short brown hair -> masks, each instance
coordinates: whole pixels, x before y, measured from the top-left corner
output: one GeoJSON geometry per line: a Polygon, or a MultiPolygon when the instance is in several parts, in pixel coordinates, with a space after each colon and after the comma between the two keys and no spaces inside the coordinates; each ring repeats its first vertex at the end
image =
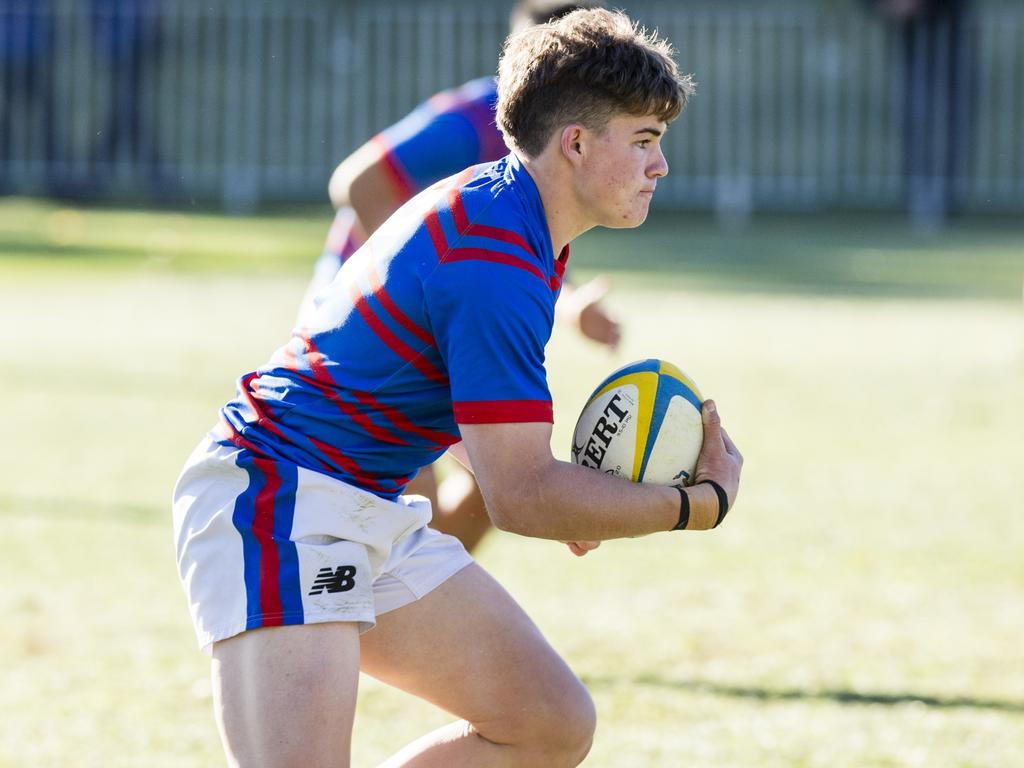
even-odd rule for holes
{"type": "Polygon", "coordinates": [[[690,75],[681,75],[673,58],[672,45],[632,23],[624,13],[595,9],[575,11],[555,21],[523,30],[506,40],[499,66],[497,124],[510,147],[532,157],[541,153],[556,128],[576,121],[598,132],[617,114],[652,115],[667,123],[677,118],[695,89],[690,75]]]}

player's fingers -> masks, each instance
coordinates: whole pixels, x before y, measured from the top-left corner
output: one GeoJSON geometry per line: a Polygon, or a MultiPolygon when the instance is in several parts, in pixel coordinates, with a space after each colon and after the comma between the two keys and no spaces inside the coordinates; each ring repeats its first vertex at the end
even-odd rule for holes
{"type": "Polygon", "coordinates": [[[704,436],[705,444],[709,443],[716,444],[721,438],[721,431],[720,418],[717,411],[717,408],[713,400],[709,399],[702,404],[702,420],[704,428],[704,436]]]}
{"type": "Polygon", "coordinates": [[[601,543],[600,541],[579,541],[577,542],[561,542],[567,545],[571,552],[575,555],[579,557],[586,555],[589,552],[599,547],[601,543]]]}
{"type": "Polygon", "coordinates": [[[727,453],[738,458],[742,464],[743,459],[742,455],[725,429],[721,427],[721,434],[727,453]]]}
{"type": "Polygon", "coordinates": [[[603,341],[612,351],[616,351],[621,338],[621,331],[619,323],[610,317],[605,332],[603,341]]]}

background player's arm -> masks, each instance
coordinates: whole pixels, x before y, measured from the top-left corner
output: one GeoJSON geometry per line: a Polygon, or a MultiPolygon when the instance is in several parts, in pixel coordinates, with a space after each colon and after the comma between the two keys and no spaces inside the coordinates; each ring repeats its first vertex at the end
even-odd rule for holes
{"type": "Polygon", "coordinates": [[[572,327],[585,337],[595,342],[606,346],[613,350],[617,349],[621,336],[621,325],[616,315],[601,303],[610,288],[610,283],[606,277],[599,276],[577,287],[567,279],[563,284],[556,306],[556,318],[560,323],[572,327]]]}
{"type": "MultiPolygon", "coordinates": [[[[463,424],[459,427],[493,522],[498,528],[527,536],[568,541],[593,541],[643,535],[672,529],[679,519],[680,501],[677,489],[662,486],[637,484],[581,466],[556,460],[550,452],[551,425],[546,423],[463,424]]],[[[705,407],[703,414],[706,440],[698,463],[696,480],[713,479],[725,489],[731,503],[736,497],[743,458],[719,424],[717,413],[705,407]]],[[[712,527],[719,511],[717,498],[711,485],[698,485],[685,489],[690,499],[691,521],[706,521],[698,527],[712,527]]]]}
{"type": "Polygon", "coordinates": [[[335,208],[349,206],[355,211],[358,224],[367,235],[371,234],[405,202],[389,176],[383,151],[377,143],[372,141],[366,143],[339,165],[332,174],[329,184],[329,195],[335,208]]]}

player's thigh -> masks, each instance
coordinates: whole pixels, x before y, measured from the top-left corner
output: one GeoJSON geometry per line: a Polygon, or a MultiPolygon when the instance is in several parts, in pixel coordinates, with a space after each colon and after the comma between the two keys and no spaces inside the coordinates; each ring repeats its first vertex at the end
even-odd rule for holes
{"type": "Polygon", "coordinates": [[[427,700],[470,722],[484,737],[499,743],[518,743],[524,739],[569,738],[586,741],[593,732],[594,710],[586,689],[512,597],[477,564],[467,566],[430,593],[415,602],[378,617],[377,627],[362,636],[362,669],[370,675],[427,700]]]}
{"type": "Polygon", "coordinates": [[[429,465],[420,469],[418,473],[407,486],[404,492],[407,495],[418,495],[426,497],[431,503],[432,508],[436,510],[438,502],[438,482],[436,470],[434,465],[429,465]]]}
{"type": "Polygon", "coordinates": [[[301,766],[308,767],[348,765],[359,672],[359,639],[357,625],[348,621],[254,629],[213,645],[214,708],[230,765],[249,766],[301,766]]]}

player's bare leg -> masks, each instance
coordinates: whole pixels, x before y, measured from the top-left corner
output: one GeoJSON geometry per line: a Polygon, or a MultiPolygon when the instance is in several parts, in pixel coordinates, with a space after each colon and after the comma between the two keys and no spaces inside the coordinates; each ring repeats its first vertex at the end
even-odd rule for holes
{"type": "Polygon", "coordinates": [[[458,463],[452,462],[451,469],[437,490],[438,502],[434,507],[434,516],[431,526],[440,531],[454,536],[460,540],[468,552],[472,552],[492,526],[482,494],[472,474],[458,463]]]}
{"type": "Polygon", "coordinates": [[[406,489],[405,494],[422,495],[431,501],[433,516],[430,527],[458,538],[468,551],[472,551],[492,526],[482,495],[472,474],[454,460],[449,467],[444,481],[438,484],[436,471],[433,465],[423,467],[406,489]]]}
{"type": "Polygon", "coordinates": [[[378,617],[377,627],[362,636],[362,671],[429,701],[463,719],[420,738],[384,763],[387,768],[402,766],[454,768],[458,766],[576,766],[583,760],[589,750],[595,725],[594,706],[585,688],[508,593],[478,565],[470,565],[419,601],[378,617]]]}
{"type": "Polygon", "coordinates": [[[433,465],[429,465],[421,468],[412,481],[408,484],[403,493],[409,495],[418,495],[426,497],[431,502],[431,507],[437,517],[438,499],[438,487],[437,476],[433,465]]]}
{"type": "Polygon", "coordinates": [[[349,765],[352,724],[355,710],[359,667],[359,634],[355,623],[326,623],[268,628],[245,632],[214,644],[212,665],[215,714],[229,766],[269,768],[336,768],[349,765]]]}

